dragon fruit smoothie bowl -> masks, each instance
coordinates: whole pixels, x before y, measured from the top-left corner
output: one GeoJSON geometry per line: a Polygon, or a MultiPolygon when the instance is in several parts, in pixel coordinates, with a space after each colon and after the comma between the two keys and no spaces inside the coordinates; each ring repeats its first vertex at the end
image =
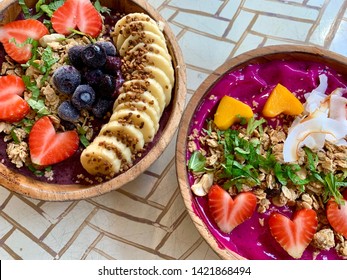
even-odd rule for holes
{"type": "Polygon", "coordinates": [[[2,67],[0,79],[1,102],[8,107],[0,113],[1,141],[0,183],[7,188],[20,194],[37,199],[55,201],[83,199],[103,194],[116,189],[133,180],[143,172],[158,158],[170,141],[178,125],[183,109],[185,97],[185,66],[175,37],[165,21],[146,1],[99,1],[81,0],[51,1],[5,1],[0,4],[1,13],[0,34],[1,39],[0,60],[2,67]]]}
{"type": "Polygon", "coordinates": [[[220,67],[203,82],[191,99],[183,115],[179,130],[176,151],[176,161],[179,184],[185,205],[195,226],[215,252],[223,259],[253,259],[257,260],[307,259],[330,260],[346,258],[346,230],[347,212],[345,207],[346,195],[346,98],[347,75],[346,58],[331,52],[317,48],[305,46],[282,45],[262,48],[245,53],[228,61],[220,67]],[[327,140],[321,135],[335,135],[327,140]],[[329,128],[323,126],[326,117],[329,128]],[[334,107],[336,97],[340,105],[334,107]],[[328,155],[335,154],[328,161],[328,155]],[[316,137],[325,139],[318,142],[316,137]]]}

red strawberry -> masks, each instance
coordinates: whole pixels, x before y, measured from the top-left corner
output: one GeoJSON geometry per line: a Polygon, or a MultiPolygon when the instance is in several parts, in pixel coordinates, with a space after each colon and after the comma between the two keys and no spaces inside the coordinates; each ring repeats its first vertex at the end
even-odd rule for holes
{"type": "Polygon", "coordinates": [[[214,184],[210,189],[208,195],[208,203],[210,212],[213,218],[221,230],[226,233],[230,233],[234,228],[249,218],[250,218],[255,210],[257,201],[256,197],[253,193],[249,192],[243,192],[237,195],[235,199],[232,198],[229,193],[219,186],[214,184]]]}
{"type": "Polygon", "coordinates": [[[328,201],[326,208],[327,210],[327,218],[329,222],[332,227],[337,233],[342,234],[346,239],[347,237],[347,190],[343,193],[344,199],[344,204],[342,205],[338,205],[333,198],[328,201]]]}
{"type": "Polygon", "coordinates": [[[62,161],[68,158],[74,154],[77,150],[79,145],[79,137],[76,131],[68,131],[57,133],[56,132],[52,123],[48,116],[44,116],[39,119],[33,126],[29,135],[29,147],[31,159],[33,163],[39,165],[44,166],[54,164],[62,161]]]}
{"type": "Polygon", "coordinates": [[[82,32],[89,35],[93,37],[97,37],[100,33],[102,29],[102,20],[101,16],[90,1],[91,0],[68,0],[54,12],[51,19],[52,25],[55,31],[62,34],[66,35],[70,34],[72,29],[76,29],[76,27],[82,32]]]}
{"type": "Polygon", "coordinates": [[[289,255],[297,259],[301,257],[304,251],[310,243],[313,237],[316,232],[318,223],[317,216],[316,212],[311,209],[301,209],[294,213],[292,220],[285,216],[279,213],[274,213],[270,216],[269,221],[270,231],[274,238],[289,255]]]}
{"type": "Polygon", "coordinates": [[[1,76],[0,79],[0,120],[10,122],[15,122],[19,121],[25,117],[30,110],[28,103],[19,95],[22,95],[25,89],[24,81],[20,77],[13,75],[8,75],[6,76],[1,76]]]}
{"type": "Polygon", "coordinates": [[[6,52],[12,59],[19,63],[25,63],[31,58],[32,54],[31,52],[32,46],[31,44],[22,44],[29,38],[39,40],[43,36],[49,33],[48,29],[40,21],[33,19],[28,19],[24,20],[19,20],[8,23],[1,27],[0,28],[0,41],[3,45],[6,52]]]}

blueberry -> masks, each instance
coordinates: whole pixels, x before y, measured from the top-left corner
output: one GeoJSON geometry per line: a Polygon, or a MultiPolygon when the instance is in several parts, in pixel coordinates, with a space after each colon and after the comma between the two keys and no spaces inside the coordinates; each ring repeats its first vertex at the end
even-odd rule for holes
{"type": "Polygon", "coordinates": [[[95,117],[99,118],[103,118],[111,108],[114,102],[114,101],[107,99],[99,98],[95,103],[92,108],[92,112],[95,117]]]}
{"type": "Polygon", "coordinates": [[[62,119],[69,122],[77,122],[80,116],[79,111],[74,107],[70,101],[63,101],[58,108],[58,116],[62,119]]]}
{"type": "Polygon", "coordinates": [[[113,76],[106,74],[101,77],[100,82],[97,87],[97,92],[99,97],[100,96],[107,98],[112,98],[115,90],[116,88],[115,78],[113,76]]]}
{"type": "Polygon", "coordinates": [[[83,77],[84,82],[88,84],[94,88],[96,88],[100,83],[100,81],[104,75],[104,73],[99,69],[91,69],[93,70],[88,70],[84,72],[83,77]]]}
{"type": "Polygon", "coordinates": [[[82,59],[82,60],[86,66],[93,68],[99,68],[103,66],[105,64],[106,60],[106,52],[104,48],[95,44],[91,44],[87,46],[82,51],[81,55],[82,59]]]}
{"type": "Polygon", "coordinates": [[[71,101],[74,106],[79,110],[83,109],[87,109],[87,110],[91,109],[93,104],[95,100],[95,92],[91,86],[87,85],[79,85],[72,96],[71,101]]]}
{"type": "Polygon", "coordinates": [[[59,67],[54,73],[52,79],[53,79],[53,83],[57,90],[61,93],[68,94],[72,94],[80,83],[81,83],[81,76],[79,71],[74,67],[70,65],[66,65],[59,67]]]}
{"type": "Polygon", "coordinates": [[[79,69],[83,68],[84,64],[82,60],[81,54],[83,49],[84,49],[84,46],[78,45],[71,47],[68,52],[69,63],[76,68],[79,69]]]}
{"type": "Polygon", "coordinates": [[[95,44],[102,47],[105,49],[106,55],[111,56],[116,56],[117,54],[116,48],[115,47],[113,43],[109,41],[100,41],[95,44]]]}
{"type": "Polygon", "coordinates": [[[121,67],[121,58],[119,57],[112,56],[108,56],[107,55],[105,64],[103,68],[106,74],[107,73],[113,75],[117,74],[117,71],[119,71],[121,67]]]}

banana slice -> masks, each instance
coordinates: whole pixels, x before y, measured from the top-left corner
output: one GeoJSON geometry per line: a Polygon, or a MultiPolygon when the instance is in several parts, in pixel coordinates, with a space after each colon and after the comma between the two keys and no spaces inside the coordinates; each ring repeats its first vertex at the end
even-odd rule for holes
{"type": "Polygon", "coordinates": [[[138,128],[131,124],[121,123],[117,121],[111,121],[104,125],[100,131],[99,135],[106,136],[111,136],[115,137],[124,143],[127,143],[127,145],[133,152],[135,151],[139,151],[143,149],[145,144],[144,140],[143,135],[138,128]]]}
{"type": "Polygon", "coordinates": [[[148,52],[142,57],[147,61],[145,62],[141,62],[145,65],[153,66],[158,68],[162,70],[170,80],[170,84],[173,85],[174,83],[174,71],[171,62],[169,62],[162,56],[153,52],[148,52]]]}
{"type": "Polygon", "coordinates": [[[159,127],[160,116],[157,113],[154,108],[152,108],[149,104],[142,102],[136,101],[138,102],[133,101],[131,102],[127,102],[119,104],[114,110],[114,112],[116,112],[120,110],[127,109],[142,111],[146,113],[150,117],[153,122],[155,133],[158,131],[159,127]]]}
{"type": "MultiPolygon", "coordinates": [[[[125,16],[118,20],[113,31],[112,36],[113,37],[117,37],[120,33],[120,31],[124,25],[128,24],[134,21],[146,21],[151,23],[157,25],[157,24],[151,17],[146,14],[142,13],[132,13],[125,16]]],[[[158,27],[160,30],[159,24],[158,27]]]]}
{"type": "Polygon", "coordinates": [[[107,136],[99,135],[94,139],[93,144],[94,144],[102,148],[110,151],[123,163],[131,164],[132,162],[132,154],[130,148],[120,141],[115,137],[111,136],[107,136]]]}
{"type": "Polygon", "coordinates": [[[167,49],[165,49],[159,45],[154,43],[147,44],[143,43],[139,43],[127,52],[127,55],[133,56],[138,53],[141,52],[145,53],[150,52],[152,52],[160,55],[164,57],[170,64],[172,60],[172,58],[167,49]]]}
{"type": "Polygon", "coordinates": [[[154,33],[149,31],[144,31],[140,33],[136,33],[129,36],[120,47],[117,47],[117,48],[119,52],[120,56],[124,57],[125,56],[127,51],[128,51],[135,46],[140,43],[147,43],[145,44],[153,43],[157,44],[163,48],[165,49],[166,47],[166,42],[161,37],[154,33]]]}
{"type": "Polygon", "coordinates": [[[137,110],[126,109],[122,109],[113,113],[111,116],[110,121],[114,121],[116,120],[122,123],[127,123],[136,125],[143,135],[145,143],[150,142],[153,140],[155,133],[154,124],[152,120],[147,113],[137,110]]]}
{"type": "Polygon", "coordinates": [[[144,67],[144,69],[148,74],[150,78],[151,76],[151,80],[155,80],[161,87],[165,96],[165,107],[168,106],[171,100],[172,90],[173,85],[171,84],[169,79],[165,73],[159,68],[154,66],[152,66],[148,65],[144,67]]]}
{"type": "Polygon", "coordinates": [[[134,92],[130,90],[130,91],[125,92],[121,92],[118,97],[113,106],[113,110],[120,104],[126,102],[135,101],[140,102],[144,102],[152,106],[153,108],[157,113],[157,114],[161,116],[162,112],[162,107],[164,110],[165,103],[159,105],[158,101],[155,95],[154,95],[149,91],[138,92],[134,92]]]}
{"type": "Polygon", "coordinates": [[[129,90],[133,87],[136,87],[136,92],[140,92],[139,91],[143,93],[147,91],[148,92],[157,100],[160,110],[160,115],[161,115],[165,108],[166,104],[166,94],[164,91],[162,86],[155,79],[151,79],[149,78],[145,80],[135,79],[124,82],[120,91],[121,93],[124,87],[125,90],[129,90]]]}
{"type": "Polygon", "coordinates": [[[93,141],[82,153],[80,157],[80,161],[84,169],[89,173],[93,175],[97,175],[100,174],[105,175],[109,175],[113,176],[113,174],[117,174],[121,167],[121,160],[116,157],[112,151],[102,148],[93,141]]]}
{"type": "Polygon", "coordinates": [[[119,32],[119,33],[116,39],[116,44],[115,44],[117,48],[120,48],[126,39],[132,34],[145,31],[149,31],[154,33],[160,37],[164,40],[165,40],[165,38],[162,32],[159,28],[158,25],[150,21],[146,21],[144,20],[142,21],[133,21],[124,25],[123,26],[119,32]]]}

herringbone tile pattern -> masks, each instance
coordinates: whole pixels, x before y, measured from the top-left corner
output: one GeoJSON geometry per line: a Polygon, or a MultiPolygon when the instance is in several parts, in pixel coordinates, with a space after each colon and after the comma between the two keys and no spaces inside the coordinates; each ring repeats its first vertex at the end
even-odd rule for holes
{"type": "MultiPolygon", "coordinates": [[[[82,201],[68,202],[43,202],[22,197],[0,186],[0,259],[219,259],[199,235],[186,212],[179,190],[176,177],[174,160],[176,139],[174,138],[162,156],[141,176],[117,191],[95,198],[82,201]]],[[[278,44],[309,44],[319,46],[347,56],[347,27],[347,1],[339,0],[212,0],[150,0],[149,2],[165,17],[176,35],[187,65],[188,91],[188,99],[207,76],[227,59],[251,49],[263,46],[278,44]]]]}

